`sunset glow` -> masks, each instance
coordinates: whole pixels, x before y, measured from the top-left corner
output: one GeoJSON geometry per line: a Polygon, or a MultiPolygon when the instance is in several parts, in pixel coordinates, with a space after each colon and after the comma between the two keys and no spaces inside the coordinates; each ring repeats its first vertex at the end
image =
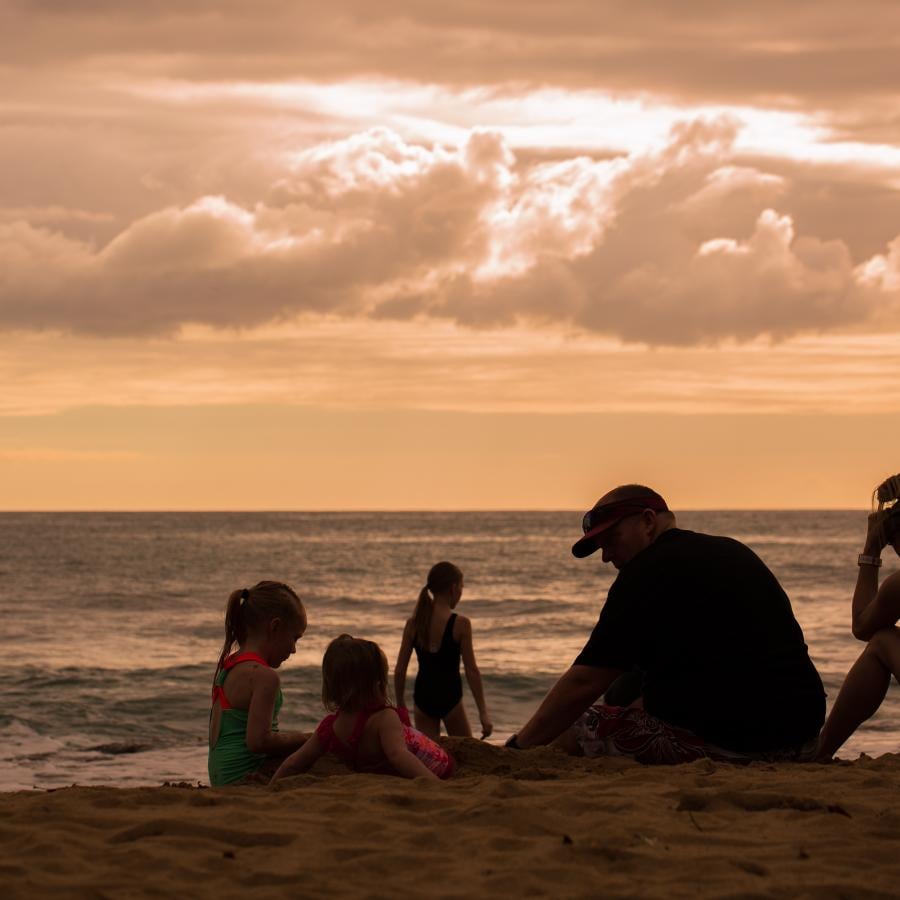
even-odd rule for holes
{"type": "Polygon", "coordinates": [[[2,13],[0,117],[0,468],[5,474],[0,509],[581,508],[618,480],[651,481],[683,507],[864,507],[873,484],[897,468],[900,416],[900,126],[896,117],[900,8],[876,2],[807,10],[766,2],[749,7],[648,3],[626,14],[618,4],[462,4],[452,10],[399,1],[379,7],[343,0],[315,13],[280,1],[178,5],[164,0],[108,16],[107,4],[19,3],[2,13]]]}

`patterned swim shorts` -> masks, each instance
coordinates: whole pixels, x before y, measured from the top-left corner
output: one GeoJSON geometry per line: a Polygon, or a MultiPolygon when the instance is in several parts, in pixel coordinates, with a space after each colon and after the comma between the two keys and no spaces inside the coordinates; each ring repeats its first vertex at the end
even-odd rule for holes
{"type": "Polygon", "coordinates": [[[632,758],[641,763],[670,765],[689,762],[702,758],[725,762],[744,763],[756,760],[775,761],[808,761],[814,757],[815,739],[804,746],[766,753],[748,754],[731,751],[710,744],[688,730],[671,725],[651,715],[641,708],[596,705],[589,708],[574,724],[575,738],[587,757],[622,756],[632,758]]]}

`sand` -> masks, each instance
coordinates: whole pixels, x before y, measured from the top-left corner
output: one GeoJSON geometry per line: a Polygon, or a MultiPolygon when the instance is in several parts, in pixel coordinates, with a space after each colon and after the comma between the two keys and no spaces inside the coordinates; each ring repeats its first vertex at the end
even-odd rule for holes
{"type": "Polygon", "coordinates": [[[5,898],[250,897],[449,897],[527,896],[548,897],[897,897],[900,893],[900,755],[823,765],[765,764],[737,767],[704,761],[676,767],[645,767],[623,760],[574,760],[548,749],[517,752],[457,738],[446,742],[461,764],[459,775],[445,783],[348,773],[337,763],[323,759],[310,774],[284,780],[274,788],[254,786],[210,790],[189,785],[131,789],[71,787],[59,790],[0,794],[0,884],[5,898]]]}

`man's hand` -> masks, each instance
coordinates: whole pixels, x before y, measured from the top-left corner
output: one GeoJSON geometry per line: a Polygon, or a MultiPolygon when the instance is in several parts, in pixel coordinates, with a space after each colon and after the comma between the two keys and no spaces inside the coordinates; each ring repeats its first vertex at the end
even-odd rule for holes
{"type": "Polygon", "coordinates": [[[574,723],[585,710],[602,695],[612,682],[624,670],[605,667],[573,665],[559,679],[544,699],[536,712],[515,736],[518,747],[522,749],[548,744],[574,723]]]}

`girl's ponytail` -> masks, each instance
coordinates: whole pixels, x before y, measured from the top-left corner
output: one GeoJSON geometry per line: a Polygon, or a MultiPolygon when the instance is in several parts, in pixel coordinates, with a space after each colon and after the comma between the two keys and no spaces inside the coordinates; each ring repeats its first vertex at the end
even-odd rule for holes
{"type": "Polygon", "coordinates": [[[420,591],[413,614],[413,619],[417,642],[421,648],[427,650],[429,646],[429,633],[433,610],[433,601],[427,584],[420,591]]]}
{"type": "Polygon", "coordinates": [[[248,589],[244,588],[234,591],[230,594],[226,605],[225,624],[225,641],[217,665],[214,677],[214,683],[235,643],[240,644],[246,637],[246,626],[244,620],[244,605],[247,601],[249,594],[248,589]]]}
{"type": "Polygon", "coordinates": [[[241,645],[247,640],[248,632],[275,617],[301,619],[305,628],[306,614],[303,605],[295,591],[289,585],[274,581],[262,581],[250,588],[244,588],[233,591],[229,596],[226,604],[225,627],[225,638],[214,678],[214,682],[225,663],[235,643],[241,645]]]}
{"type": "Polygon", "coordinates": [[[461,570],[454,564],[443,560],[434,565],[429,572],[427,582],[419,594],[413,616],[416,638],[420,647],[426,650],[429,648],[429,634],[434,605],[433,595],[437,592],[444,593],[461,582],[463,576],[461,570]]]}

